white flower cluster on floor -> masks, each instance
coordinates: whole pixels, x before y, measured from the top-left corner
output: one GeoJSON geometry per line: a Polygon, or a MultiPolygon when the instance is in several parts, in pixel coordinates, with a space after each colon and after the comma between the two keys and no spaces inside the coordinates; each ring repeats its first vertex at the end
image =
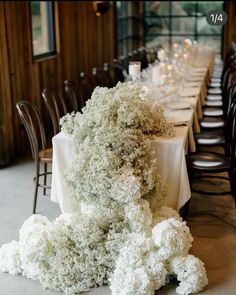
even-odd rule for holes
{"type": "Polygon", "coordinates": [[[174,132],[164,118],[162,109],[157,105],[150,103],[151,99],[141,86],[130,83],[121,83],[112,89],[97,88],[81,113],[66,115],[62,120],[62,130],[73,136],[76,158],[72,166],[68,168],[65,174],[65,182],[80,205],[81,210],[73,214],[64,214],[51,222],[45,217],[34,215],[25,222],[20,230],[19,242],[13,241],[0,247],[0,270],[15,275],[22,274],[26,277],[39,280],[44,287],[63,292],[68,295],[86,291],[104,284],[109,284],[113,295],[154,295],[155,291],[167,283],[174,276],[180,283],[176,293],[185,295],[198,292],[208,283],[203,262],[188,253],[192,243],[192,239],[189,229],[175,210],[161,205],[167,191],[158,172],[158,165],[152,151],[150,143],[157,136],[170,136],[174,132]]]}

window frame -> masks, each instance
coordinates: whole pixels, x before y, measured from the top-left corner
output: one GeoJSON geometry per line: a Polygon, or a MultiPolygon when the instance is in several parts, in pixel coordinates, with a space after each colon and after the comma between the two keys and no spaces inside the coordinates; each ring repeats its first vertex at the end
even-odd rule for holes
{"type": "Polygon", "coordinates": [[[116,1],[116,26],[117,34],[116,32],[117,38],[117,49],[118,57],[126,56],[135,49],[136,49],[138,44],[142,41],[142,36],[140,36],[139,29],[140,24],[142,21],[142,12],[139,16],[138,10],[137,3],[130,1],[116,1]],[[118,7],[117,2],[120,2],[122,6],[120,12],[118,7]],[[118,13],[121,12],[121,14],[118,13]]]}
{"type": "Polygon", "coordinates": [[[29,8],[30,26],[31,46],[32,58],[34,62],[38,62],[50,59],[55,58],[58,56],[58,46],[57,37],[58,39],[57,16],[56,11],[57,11],[56,7],[56,3],[53,1],[41,1],[46,3],[47,7],[47,10],[49,7],[49,12],[51,16],[50,18],[48,15],[47,20],[49,39],[49,44],[50,49],[52,47],[53,49],[41,54],[34,54],[34,50],[33,41],[34,41],[33,34],[32,13],[31,6],[31,2],[33,2],[34,1],[29,1],[29,8]]]}
{"type": "MultiPolygon", "coordinates": [[[[168,42],[170,47],[174,42],[172,37],[194,37],[194,38],[197,42],[199,38],[206,36],[213,36],[218,38],[219,36],[221,39],[221,52],[222,54],[223,44],[223,37],[224,31],[222,25],[221,32],[222,33],[200,33],[199,34],[197,25],[198,23],[198,19],[203,18],[201,17],[206,17],[206,14],[199,15],[199,5],[200,1],[196,1],[195,4],[194,2],[195,6],[194,14],[184,15],[180,15],[172,14],[173,3],[172,2],[174,1],[169,1],[168,6],[169,6],[168,13],[165,15],[153,15],[146,13],[146,6],[144,3],[143,14],[143,23],[144,23],[146,19],[157,18],[157,16],[160,20],[161,18],[165,18],[169,20],[169,32],[165,34],[165,33],[159,34],[161,33],[152,33],[144,34],[143,37],[143,44],[147,44],[147,37],[169,37],[168,42]],[[187,33],[173,33],[173,19],[180,18],[188,18],[190,17],[194,18],[194,29],[193,33],[185,32],[187,33]]],[[[222,6],[223,11],[225,6],[225,1],[216,1],[219,2],[223,2],[222,6]]]]}

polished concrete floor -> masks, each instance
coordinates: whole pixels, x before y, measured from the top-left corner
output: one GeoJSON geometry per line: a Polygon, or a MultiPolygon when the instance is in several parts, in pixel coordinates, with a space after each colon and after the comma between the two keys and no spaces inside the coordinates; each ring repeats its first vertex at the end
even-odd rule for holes
{"type": "MultiPolygon", "coordinates": [[[[236,295],[236,210],[234,205],[234,201],[231,195],[219,196],[212,197],[193,194],[191,201],[187,220],[194,238],[193,246],[190,252],[200,258],[205,264],[208,274],[209,284],[201,294],[208,295],[236,295]]],[[[0,245],[14,239],[18,240],[18,231],[24,221],[31,215],[32,205],[33,185],[32,180],[34,172],[34,166],[31,160],[24,159],[16,163],[8,168],[0,169],[0,245]]],[[[21,276],[17,277],[0,273],[0,294],[9,295],[43,295],[62,294],[48,290],[45,291],[38,281],[29,280],[21,276]]],[[[52,219],[59,215],[60,211],[57,204],[52,203],[49,197],[42,196],[39,192],[38,208],[37,212],[52,219]]],[[[162,295],[172,295],[176,294],[175,290],[176,286],[174,283],[164,287],[155,294],[162,295]]],[[[111,293],[107,287],[103,287],[85,294],[94,295],[110,295],[111,293]]]]}

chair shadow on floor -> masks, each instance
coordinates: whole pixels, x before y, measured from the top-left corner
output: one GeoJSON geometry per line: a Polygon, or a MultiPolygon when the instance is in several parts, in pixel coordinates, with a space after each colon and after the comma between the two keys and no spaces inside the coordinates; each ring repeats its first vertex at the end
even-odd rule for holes
{"type": "MultiPolygon", "coordinates": [[[[192,196],[188,212],[187,222],[194,239],[192,248],[190,249],[190,253],[201,259],[205,264],[209,282],[208,287],[203,292],[203,294],[221,294],[219,290],[222,289],[222,294],[228,284],[232,284],[235,280],[234,279],[236,271],[236,210],[233,196],[230,194],[217,196],[217,195],[208,196],[195,193],[192,193],[192,196]]],[[[198,185],[201,186],[205,186],[204,189],[210,184],[202,178],[198,185]]],[[[227,183],[220,183],[223,189],[227,190],[230,183],[226,182],[227,183]]]]}

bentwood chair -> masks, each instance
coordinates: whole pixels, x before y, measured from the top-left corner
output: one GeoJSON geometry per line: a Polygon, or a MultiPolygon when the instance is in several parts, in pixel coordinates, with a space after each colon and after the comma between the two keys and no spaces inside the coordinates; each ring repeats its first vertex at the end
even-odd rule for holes
{"type": "Polygon", "coordinates": [[[47,165],[52,162],[52,148],[47,148],[46,143],[46,139],[44,127],[38,111],[35,105],[31,102],[22,100],[17,103],[16,106],[20,117],[27,133],[29,139],[32,155],[35,163],[35,167],[36,171],[34,179],[35,183],[34,197],[33,204],[33,214],[35,214],[36,210],[38,190],[39,186],[43,188],[43,194],[46,195],[46,189],[50,189],[52,187],[46,183],[48,182],[47,176],[52,173],[47,171],[47,165]],[[41,163],[44,169],[41,173],[41,163]],[[39,182],[43,177],[43,183],[39,182]]]}
{"type": "MultiPolygon", "coordinates": [[[[226,151],[226,154],[215,153],[205,152],[197,152],[187,155],[186,157],[189,175],[190,179],[191,189],[194,192],[207,195],[222,195],[230,193],[233,195],[235,204],[236,204],[236,157],[235,153],[236,145],[236,105],[233,101],[230,108],[229,119],[228,117],[229,122],[228,135],[226,135],[226,139],[228,146],[228,151],[226,151]],[[231,191],[209,191],[209,189],[205,190],[196,188],[195,185],[198,179],[209,179],[213,180],[220,179],[228,180],[230,185],[231,191]],[[227,172],[229,176],[222,176],[222,172],[227,172]]],[[[214,186],[216,186],[214,181],[214,186]]]]}
{"type": "Polygon", "coordinates": [[[217,128],[214,132],[212,131],[203,131],[194,135],[195,143],[196,141],[197,148],[208,147],[206,148],[220,146],[224,148],[224,151],[226,151],[226,144],[227,144],[225,136],[227,135],[229,128],[231,128],[230,116],[230,109],[232,102],[236,102],[236,82],[233,82],[230,88],[228,95],[227,102],[227,106],[225,103],[225,125],[223,129],[224,130],[217,130],[217,128]]]}
{"type": "Polygon", "coordinates": [[[42,92],[42,96],[51,119],[53,128],[53,134],[56,135],[60,130],[60,123],[59,125],[60,118],[68,113],[66,104],[61,94],[57,91],[52,89],[46,88],[44,88],[42,92]]]}

